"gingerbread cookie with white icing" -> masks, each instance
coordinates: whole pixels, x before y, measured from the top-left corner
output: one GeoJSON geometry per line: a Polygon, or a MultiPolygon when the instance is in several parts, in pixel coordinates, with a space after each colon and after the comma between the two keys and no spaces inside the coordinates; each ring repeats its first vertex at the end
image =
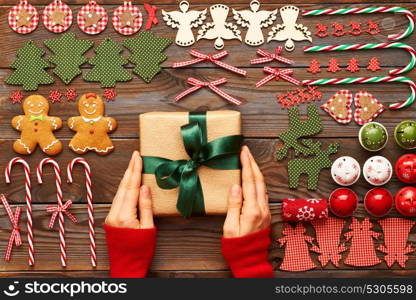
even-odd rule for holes
{"type": "Polygon", "coordinates": [[[116,120],[113,118],[104,116],[105,106],[101,97],[94,93],[88,93],[80,97],[78,105],[80,116],[72,117],[68,120],[68,125],[70,129],[77,132],[71,140],[69,146],[72,150],[78,154],[83,154],[89,151],[94,151],[100,155],[104,155],[108,154],[114,150],[114,146],[108,134],[116,129],[117,125],[116,120]]]}
{"type": "Polygon", "coordinates": [[[62,152],[62,143],[54,136],[53,131],[60,129],[62,126],[62,122],[61,118],[48,116],[49,108],[48,100],[42,96],[38,95],[33,95],[26,98],[23,103],[24,115],[15,116],[12,120],[12,127],[21,132],[20,139],[16,140],[13,146],[14,151],[22,155],[30,155],[36,148],[38,144],[42,151],[48,155],[52,156],[62,152]]]}

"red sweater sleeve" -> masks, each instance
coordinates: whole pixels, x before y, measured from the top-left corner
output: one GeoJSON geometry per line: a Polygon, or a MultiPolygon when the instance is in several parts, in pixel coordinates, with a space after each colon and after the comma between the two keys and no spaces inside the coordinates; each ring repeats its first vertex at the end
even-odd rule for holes
{"type": "Polygon", "coordinates": [[[222,238],[222,252],[225,259],[229,265],[234,277],[245,278],[269,278],[273,277],[273,269],[268,259],[268,251],[271,241],[269,236],[271,228],[268,228],[251,234],[236,238],[222,238]]]}
{"type": "Polygon", "coordinates": [[[136,229],[120,228],[104,225],[106,236],[108,252],[110,264],[110,276],[113,278],[142,278],[146,276],[153,257],[156,244],[156,227],[148,229],[136,229]]]}

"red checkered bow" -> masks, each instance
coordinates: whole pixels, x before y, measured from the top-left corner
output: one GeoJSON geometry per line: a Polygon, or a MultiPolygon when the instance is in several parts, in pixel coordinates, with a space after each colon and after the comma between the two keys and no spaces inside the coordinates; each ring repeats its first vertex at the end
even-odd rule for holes
{"type": "Polygon", "coordinates": [[[294,61],[284,57],[280,56],[283,50],[283,46],[279,46],[275,48],[275,53],[271,53],[261,48],[260,47],[257,51],[258,56],[259,55],[263,57],[255,58],[251,59],[250,62],[252,64],[261,64],[273,61],[274,60],[287,64],[291,65],[295,62],[294,61]]]}
{"type": "Polygon", "coordinates": [[[177,62],[172,65],[173,68],[178,68],[187,66],[205,61],[207,62],[211,62],[215,64],[220,67],[243,76],[246,76],[246,71],[233,66],[219,60],[228,55],[228,53],[226,50],[213,54],[210,53],[206,54],[194,49],[193,49],[188,53],[192,56],[196,57],[197,58],[191,60],[185,61],[177,62]]]}
{"type": "Polygon", "coordinates": [[[147,12],[148,16],[148,18],[145,26],[145,30],[147,30],[151,29],[153,23],[154,25],[158,24],[158,20],[156,16],[157,6],[153,6],[147,3],[144,3],[144,6],[147,12]]]}
{"type": "Polygon", "coordinates": [[[76,217],[71,214],[68,210],[72,204],[72,200],[68,200],[64,205],[60,206],[59,204],[56,206],[48,206],[46,209],[46,211],[52,213],[51,219],[49,224],[49,228],[53,228],[55,221],[58,215],[59,214],[63,213],[68,216],[68,217],[72,222],[77,223],[77,221],[76,217]]]}
{"type": "Polygon", "coordinates": [[[227,78],[221,78],[217,80],[210,82],[204,82],[194,78],[190,77],[187,81],[188,84],[193,85],[193,86],[179,94],[174,98],[176,102],[177,102],[187,95],[192,93],[203,87],[207,87],[220,96],[230,102],[239,106],[242,102],[221,90],[216,86],[223,84],[227,82],[227,78]]]}
{"type": "Polygon", "coordinates": [[[12,247],[13,249],[13,244],[14,244],[18,247],[22,245],[22,243],[20,233],[20,227],[18,226],[22,209],[19,207],[16,208],[15,214],[13,214],[13,213],[7,201],[7,200],[3,194],[1,194],[0,197],[6,211],[9,217],[10,221],[11,224],[13,228],[11,233],[7,247],[6,253],[4,259],[5,261],[9,261],[11,257],[12,247]]]}
{"type": "Polygon", "coordinates": [[[290,76],[293,75],[293,70],[291,69],[280,70],[279,68],[272,68],[267,66],[262,70],[266,73],[270,74],[255,84],[257,89],[273,79],[279,80],[279,78],[280,78],[289,82],[295,85],[300,85],[301,83],[300,81],[290,76]]]}

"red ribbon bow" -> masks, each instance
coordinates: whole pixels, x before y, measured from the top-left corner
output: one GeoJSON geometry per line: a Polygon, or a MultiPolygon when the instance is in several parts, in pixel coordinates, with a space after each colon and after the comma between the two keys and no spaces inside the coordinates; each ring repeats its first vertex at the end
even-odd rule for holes
{"type": "Polygon", "coordinates": [[[205,61],[207,62],[211,62],[215,64],[220,67],[243,76],[246,76],[246,71],[233,66],[219,60],[228,55],[228,53],[226,50],[213,54],[210,53],[206,54],[194,49],[193,49],[188,53],[192,56],[196,57],[197,58],[191,60],[185,61],[177,62],[172,65],[173,68],[178,68],[187,66],[205,61]]]}
{"type": "Polygon", "coordinates": [[[11,225],[12,225],[12,230],[7,247],[6,253],[4,259],[5,261],[9,261],[11,257],[12,247],[13,249],[13,244],[14,244],[18,247],[22,245],[22,243],[20,233],[20,228],[18,225],[19,223],[22,210],[20,207],[17,207],[14,215],[4,195],[2,193],[1,198],[2,202],[7,213],[9,217],[11,225]]]}
{"type": "Polygon", "coordinates": [[[187,81],[188,84],[193,85],[193,86],[179,94],[175,97],[175,101],[177,102],[189,94],[194,92],[203,87],[207,87],[220,96],[228,101],[237,105],[240,105],[242,102],[221,90],[216,86],[223,84],[227,82],[227,78],[221,78],[217,80],[210,82],[204,82],[194,78],[190,77],[187,81]]]}
{"type": "Polygon", "coordinates": [[[146,23],[145,30],[147,30],[151,29],[153,23],[154,25],[158,24],[158,20],[156,17],[157,6],[153,6],[147,3],[144,3],[144,6],[147,12],[148,16],[147,22],[146,23]]]}
{"type": "Polygon", "coordinates": [[[256,88],[260,87],[265,84],[271,80],[275,78],[277,80],[280,78],[289,82],[295,85],[300,85],[300,81],[290,76],[293,74],[293,70],[291,69],[279,70],[281,69],[268,67],[267,66],[262,70],[266,73],[270,74],[258,82],[256,84],[256,88]]]}
{"type": "Polygon", "coordinates": [[[251,65],[252,64],[260,64],[270,62],[274,60],[287,64],[291,65],[295,62],[294,61],[284,57],[280,56],[283,50],[283,46],[279,46],[275,48],[275,53],[271,53],[261,48],[258,49],[257,52],[258,55],[263,56],[259,58],[254,58],[250,60],[251,65]]]}
{"type": "Polygon", "coordinates": [[[72,202],[73,201],[69,200],[62,206],[58,204],[57,206],[48,206],[46,209],[47,212],[51,212],[52,214],[51,219],[49,224],[49,228],[53,228],[57,215],[63,213],[68,216],[68,217],[72,222],[77,223],[77,220],[68,210],[72,204],[72,202]]]}

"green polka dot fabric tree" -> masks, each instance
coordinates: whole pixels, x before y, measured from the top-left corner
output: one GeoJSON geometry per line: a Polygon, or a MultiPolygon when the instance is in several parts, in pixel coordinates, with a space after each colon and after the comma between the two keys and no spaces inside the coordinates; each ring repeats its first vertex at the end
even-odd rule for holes
{"type": "Polygon", "coordinates": [[[54,54],[50,56],[48,60],[55,65],[54,73],[66,84],[68,84],[76,77],[82,73],[80,66],[87,62],[88,60],[84,55],[94,44],[94,42],[87,40],[77,40],[74,33],[65,33],[58,39],[52,39],[44,41],[44,43],[54,54]]]}
{"type": "Polygon", "coordinates": [[[25,91],[36,91],[39,85],[45,85],[54,83],[54,79],[44,70],[50,66],[49,63],[41,57],[45,54],[45,51],[37,46],[33,41],[28,41],[22,48],[17,51],[17,59],[9,66],[16,70],[4,81],[8,84],[13,85],[21,85],[25,91]]]}
{"type": "Polygon", "coordinates": [[[117,82],[125,82],[132,79],[132,74],[122,67],[127,64],[128,60],[119,55],[124,49],[110,38],[106,38],[95,50],[96,56],[90,59],[89,63],[94,66],[91,70],[84,75],[84,80],[91,82],[100,82],[102,88],[114,88],[117,82]]]}
{"type": "Polygon", "coordinates": [[[123,45],[130,50],[133,54],[129,57],[129,61],[135,64],[134,72],[139,76],[147,83],[151,82],[155,75],[161,71],[160,63],[167,59],[167,56],[162,52],[173,42],[169,39],[155,36],[152,32],[146,31],[141,33],[137,38],[128,39],[123,42],[123,45]]]}

